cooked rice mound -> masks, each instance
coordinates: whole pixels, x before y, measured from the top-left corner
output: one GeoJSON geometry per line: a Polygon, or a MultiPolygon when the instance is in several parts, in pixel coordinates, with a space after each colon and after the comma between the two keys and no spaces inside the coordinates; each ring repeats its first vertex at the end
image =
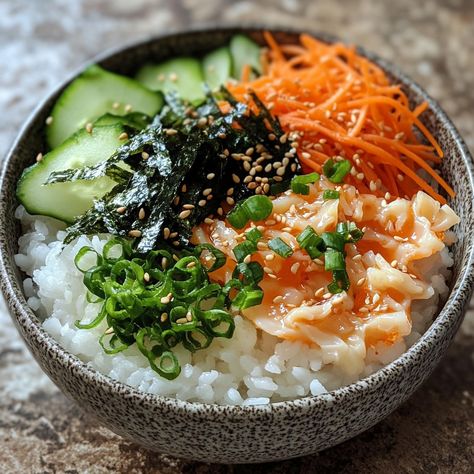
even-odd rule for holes
{"type": "MultiPolygon", "coordinates": [[[[179,346],[173,349],[182,367],[181,375],[170,381],[162,378],[150,368],[147,359],[133,346],[112,357],[104,353],[98,341],[106,326],[105,321],[91,330],[77,329],[74,324],[76,320],[91,321],[97,314],[101,304],[87,302],[83,276],[74,266],[74,257],[82,246],[91,246],[100,253],[109,236],[80,237],[64,247],[62,243],[65,236],[64,225],[48,217],[30,216],[20,205],[16,217],[21,220],[24,232],[20,239],[16,264],[28,275],[23,284],[29,306],[43,319],[43,327],[66,349],[102,373],[145,392],[191,401],[229,405],[261,404],[319,394],[346,385],[372,373],[397,358],[420,337],[435,316],[440,300],[447,296],[452,258],[447,246],[454,239],[448,229],[459,221],[453,211],[422,192],[409,199],[396,199],[390,202],[369,194],[360,194],[352,185],[339,186],[340,200],[322,200],[322,192],[335,186],[323,178],[311,188],[309,196],[296,195],[289,190],[273,200],[273,213],[262,226],[263,242],[279,236],[293,247],[294,254],[287,259],[274,255],[263,244],[252,258],[267,268],[261,285],[265,294],[263,303],[235,316],[236,329],[232,339],[215,338],[209,348],[193,354],[179,346]],[[354,221],[359,228],[365,228],[365,236],[359,243],[347,245],[346,263],[351,285],[349,291],[334,295],[326,293],[330,274],[297,246],[296,236],[309,224],[319,233],[333,229],[338,221],[354,221]]],[[[209,242],[227,254],[227,265],[210,275],[218,282],[227,281],[234,265],[232,249],[244,237],[219,219],[195,229],[194,242],[209,242]]]]}

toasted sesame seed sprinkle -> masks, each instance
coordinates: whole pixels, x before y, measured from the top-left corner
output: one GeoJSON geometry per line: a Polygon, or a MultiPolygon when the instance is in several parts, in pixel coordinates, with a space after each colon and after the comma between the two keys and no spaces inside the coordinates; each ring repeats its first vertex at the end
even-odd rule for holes
{"type": "Polygon", "coordinates": [[[167,296],[163,297],[161,297],[160,302],[162,304],[169,304],[170,302],[170,298],[167,296]]]}
{"type": "Polygon", "coordinates": [[[139,230],[137,229],[133,229],[128,232],[128,234],[129,236],[135,238],[139,238],[142,234],[143,233],[139,230]]]}
{"type": "Polygon", "coordinates": [[[352,257],[353,262],[354,261],[358,261],[362,259],[362,255],[360,254],[358,254],[352,257]]]}
{"type": "Polygon", "coordinates": [[[397,267],[398,263],[399,262],[395,259],[396,260],[393,260],[390,264],[393,268],[397,267]]]}
{"type": "Polygon", "coordinates": [[[232,178],[233,182],[237,184],[240,183],[240,179],[238,175],[234,174],[232,174],[232,178]]]}
{"type": "Polygon", "coordinates": [[[174,241],[173,240],[172,245],[177,247],[178,246],[180,245],[179,241],[174,241]]]}
{"type": "Polygon", "coordinates": [[[196,266],[196,262],[194,261],[189,262],[186,266],[188,268],[192,268],[196,266]]]}
{"type": "Polygon", "coordinates": [[[380,296],[377,292],[373,297],[373,304],[377,304],[380,299],[380,296]]]}
{"type": "Polygon", "coordinates": [[[183,209],[190,210],[194,209],[196,207],[192,204],[185,204],[181,207],[183,207],[183,209]]]}
{"type": "Polygon", "coordinates": [[[327,299],[331,298],[332,294],[328,292],[326,293],[324,293],[323,298],[323,299],[327,299]]]}
{"type": "Polygon", "coordinates": [[[170,234],[170,229],[167,227],[166,226],[163,230],[163,236],[165,240],[169,238],[170,234]]]}
{"type": "Polygon", "coordinates": [[[36,158],[36,162],[40,162],[43,158],[43,154],[41,152],[37,154],[36,158]]]}
{"type": "Polygon", "coordinates": [[[366,283],[366,277],[362,277],[364,278],[360,278],[357,282],[357,286],[361,286],[364,285],[365,281],[366,283]]]}
{"type": "Polygon", "coordinates": [[[174,82],[178,80],[178,75],[174,72],[173,72],[169,74],[169,79],[174,82]]]}
{"type": "Polygon", "coordinates": [[[364,307],[359,308],[359,312],[361,313],[365,313],[369,312],[368,308],[363,306],[364,307]]]}
{"type": "Polygon", "coordinates": [[[266,250],[268,246],[268,244],[264,242],[260,241],[258,242],[257,243],[257,248],[260,250],[266,250]]]}
{"type": "Polygon", "coordinates": [[[386,192],[384,196],[384,197],[387,201],[391,199],[391,194],[388,192],[386,192]]]}
{"type": "Polygon", "coordinates": [[[322,297],[325,292],[325,289],[322,287],[315,291],[314,296],[319,298],[322,297]]]}
{"type": "Polygon", "coordinates": [[[200,200],[198,203],[198,204],[200,207],[204,207],[205,206],[207,201],[205,200],[200,200]]]}
{"type": "Polygon", "coordinates": [[[143,220],[144,219],[146,214],[145,215],[145,210],[142,208],[140,208],[138,215],[139,220],[143,220]]]}
{"type": "Polygon", "coordinates": [[[143,278],[145,282],[149,282],[150,280],[150,276],[148,272],[145,272],[143,278]]]}
{"type": "MultiPolygon", "coordinates": [[[[208,224],[209,225],[213,224],[214,223],[213,219],[207,217],[204,219],[204,223],[208,224]]],[[[204,203],[205,205],[205,202],[204,203]]]]}
{"type": "Polygon", "coordinates": [[[269,254],[265,256],[265,260],[267,261],[271,261],[274,260],[275,256],[273,253],[271,254],[269,254]]]}
{"type": "Polygon", "coordinates": [[[185,210],[179,213],[178,217],[181,219],[186,219],[191,214],[191,210],[187,209],[189,210],[185,210]]]}
{"type": "Polygon", "coordinates": [[[248,255],[244,258],[243,262],[246,264],[250,263],[251,259],[251,255],[250,254],[248,255]]]}
{"type": "Polygon", "coordinates": [[[235,200],[231,197],[229,195],[226,199],[226,201],[229,205],[233,205],[235,204],[235,200]]]}
{"type": "Polygon", "coordinates": [[[148,159],[150,155],[146,152],[144,150],[141,154],[142,159],[146,160],[148,159]]]}
{"type": "Polygon", "coordinates": [[[222,208],[223,207],[219,207],[217,210],[217,214],[221,216],[225,213],[224,212],[222,208]]]}
{"type": "Polygon", "coordinates": [[[290,269],[291,273],[296,274],[298,271],[300,267],[300,263],[298,262],[297,262],[293,264],[290,269]]]}
{"type": "Polygon", "coordinates": [[[404,176],[400,174],[397,174],[397,178],[401,183],[404,179],[404,176]]]}
{"type": "Polygon", "coordinates": [[[116,213],[117,211],[120,215],[121,214],[125,213],[126,209],[126,207],[122,206],[120,208],[119,206],[116,210],[116,213]]]}
{"type": "Polygon", "coordinates": [[[204,196],[208,196],[210,193],[211,195],[212,189],[213,188],[207,188],[203,190],[202,193],[204,196]]]}
{"type": "Polygon", "coordinates": [[[126,132],[122,132],[118,137],[119,140],[127,140],[128,138],[128,134],[126,132]]]}
{"type": "Polygon", "coordinates": [[[85,129],[89,134],[92,133],[93,127],[92,123],[88,122],[87,124],[86,122],[85,129]]]}
{"type": "Polygon", "coordinates": [[[165,129],[165,133],[170,136],[173,135],[177,134],[178,132],[177,130],[172,128],[167,128],[169,129],[165,129]]]}
{"type": "Polygon", "coordinates": [[[393,236],[394,240],[401,242],[406,242],[408,239],[398,236],[394,236],[394,238],[393,236]]]}
{"type": "Polygon", "coordinates": [[[119,102],[115,102],[112,104],[112,108],[116,110],[117,109],[120,107],[120,103],[119,102]]]}
{"type": "Polygon", "coordinates": [[[215,173],[210,173],[209,174],[208,173],[206,177],[208,180],[212,180],[215,176],[215,173]]]}
{"type": "Polygon", "coordinates": [[[46,125],[51,125],[53,122],[53,118],[52,116],[48,116],[45,121],[46,125]]]}

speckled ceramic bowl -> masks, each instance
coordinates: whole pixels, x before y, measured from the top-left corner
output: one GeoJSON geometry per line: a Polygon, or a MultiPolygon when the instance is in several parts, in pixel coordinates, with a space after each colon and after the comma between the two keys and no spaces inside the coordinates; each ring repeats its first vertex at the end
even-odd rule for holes
{"type": "MultiPolygon", "coordinates": [[[[373,375],[353,384],[323,395],[265,406],[243,407],[227,407],[186,402],[142,393],[97,372],[66,351],[41,328],[40,322],[27,305],[22,288],[22,276],[14,262],[20,228],[14,218],[16,182],[22,170],[33,162],[38,150],[45,149],[43,127],[52,105],[66,84],[61,85],[33,114],[14,144],[4,164],[1,182],[0,217],[0,267],[2,287],[12,313],[13,320],[38,363],[63,392],[112,430],[148,448],[177,456],[199,460],[233,463],[272,461],[313,453],[339,443],[367,429],[389,414],[410,396],[430,374],[446,350],[461,322],[473,283],[474,174],[472,160],[466,147],[454,126],[436,102],[395,67],[366,52],[361,51],[385,69],[393,79],[402,84],[413,103],[428,101],[431,109],[423,115],[425,123],[441,144],[447,155],[440,170],[457,192],[456,198],[449,203],[462,219],[457,228],[458,242],[453,248],[455,262],[450,295],[431,327],[414,346],[398,359],[373,375]]],[[[146,61],[182,54],[201,53],[226,42],[236,29],[220,29],[174,34],[153,39],[118,50],[97,59],[105,68],[130,75],[146,61]]],[[[296,33],[275,31],[276,39],[293,42],[297,39],[296,33]]],[[[261,29],[243,30],[261,43],[261,29]]]]}

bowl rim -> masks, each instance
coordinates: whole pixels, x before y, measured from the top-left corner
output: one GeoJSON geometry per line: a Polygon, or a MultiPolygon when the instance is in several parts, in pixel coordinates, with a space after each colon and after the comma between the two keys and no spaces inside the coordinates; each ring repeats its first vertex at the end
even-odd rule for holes
{"type": "MultiPolygon", "coordinates": [[[[14,262],[10,260],[5,243],[0,241],[0,269],[3,292],[12,318],[20,325],[18,314],[26,318],[22,329],[29,328],[29,335],[44,343],[54,353],[63,368],[74,366],[76,375],[86,384],[100,384],[103,390],[110,392],[125,392],[149,406],[165,406],[179,412],[206,413],[210,410],[215,414],[231,414],[235,418],[247,418],[271,411],[274,415],[278,413],[284,416],[295,409],[307,410],[319,405],[350,397],[356,392],[380,388],[390,372],[393,376],[394,371],[398,374],[417,363],[416,356],[426,345],[435,344],[447,328],[443,328],[448,312],[457,310],[452,308],[454,303],[461,303],[460,314],[470,297],[472,286],[470,279],[474,273],[474,245],[470,246],[466,264],[455,281],[451,282],[454,286],[444,304],[429,327],[413,345],[396,359],[370,375],[344,386],[322,394],[261,405],[219,405],[214,403],[190,402],[171,397],[143,392],[100,372],[67,350],[47,332],[43,329],[37,316],[28,306],[19,281],[17,291],[10,275],[9,268],[15,268],[14,262]]],[[[25,132],[38,120],[37,116],[41,113],[51,99],[82,72],[88,65],[103,62],[117,54],[130,52],[147,44],[158,43],[173,37],[207,34],[245,34],[260,33],[264,31],[294,35],[302,34],[301,30],[279,26],[265,26],[252,24],[244,27],[228,25],[223,27],[207,26],[170,30],[158,35],[151,35],[110,48],[96,55],[85,62],[64,80],[59,83],[34,109],[24,123],[9,149],[2,164],[0,179],[0,222],[7,218],[4,205],[6,195],[5,183],[8,168],[18,146],[24,139],[25,132]]],[[[467,146],[452,121],[438,103],[416,82],[409,77],[397,66],[360,46],[356,45],[357,52],[371,60],[428,103],[429,107],[454,140],[461,157],[468,171],[470,190],[474,194],[474,163],[467,146]]],[[[304,31],[325,42],[345,42],[333,35],[322,32],[304,31]]],[[[467,236],[466,248],[474,242],[474,235],[467,236]]],[[[459,323],[463,315],[459,315],[452,324],[459,323]]],[[[472,214],[469,220],[474,221],[472,214]]]]}

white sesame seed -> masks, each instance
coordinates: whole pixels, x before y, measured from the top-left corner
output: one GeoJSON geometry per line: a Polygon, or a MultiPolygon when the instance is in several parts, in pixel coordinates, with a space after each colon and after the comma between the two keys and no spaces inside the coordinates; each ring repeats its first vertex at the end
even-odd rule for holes
{"type": "MultiPolygon", "coordinates": [[[[213,224],[214,220],[213,222],[213,219],[207,217],[204,219],[204,223],[208,224],[209,225],[213,224]]],[[[205,202],[204,203],[205,205],[205,202]]]]}
{"type": "Polygon", "coordinates": [[[191,210],[185,210],[181,212],[180,212],[178,216],[181,219],[186,219],[191,214],[191,210]]]}
{"type": "Polygon", "coordinates": [[[265,256],[265,260],[267,261],[271,261],[274,260],[275,256],[273,253],[271,254],[269,254],[265,256]]]}
{"type": "Polygon", "coordinates": [[[40,162],[43,158],[43,154],[41,152],[37,154],[36,158],[36,162],[40,162]]]}
{"type": "Polygon", "coordinates": [[[323,299],[327,299],[331,298],[332,294],[328,292],[323,295],[323,299]]]}
{"type": "Polygon", "coordinates": [[[300,267],[300,263],[298,262],[297,262],[293,264],[290,269],[291,273],[296,274],[298,271],[300,267]]]}
{"type": "Polygon", "coordinates": [[[120,107],[120,103],[119,102],[115,102],[112,104],[112,108],[116,110],[117,109],[120,107]]]}
{"type": "Polygon", "coordinates": [[[53,122],[53,118],[52,116],[48,116],[45,121],[46,125],[51,125],[53,122]]]}
{"type": "Polygon", "coordinates": [[[400,174],[397,174],[397,178],[401,183],[404,179],[404,176],[400,174]]]}
{"type": "Polygon", "coordinates": [[[198,203],[198,204],[200,207],[204,207],[205,206],[207,201],[205,200],[200,200],[198,203]]]}
{"type": "Polygon", "coordinates": [[[384,197],[387,201],[391,199],[391,194],[388,192],[386,192],[384,196],[384,197]]]}
{"type": "Polygon", "coordinates": [[[136,229],[135,229],[128,231],[128,234],[130,237],[137,238],[141,236],[141,231],[136,229]]]}
{"type": "Polygon", "coordinates": [[[143,278],[145,282],[149,282],[150,280],[150,276],[148,272],[145,272],[143,278]]]}
{"type": "Polygon", "coordinates": [[[205,189],[204,189],[202,193],[205,196],[209,196],[207,195],[211,194],[212,190],[212,188],[207,188],[205,189]]]}
{"type": "Polygon", "coordinates": [[[235,204],[235,200],[231,197],[229,195],[226,199],[226,201],[229,205],[233,205],[235,204]]]}
{"type": "Polygon", "coordinates": [[[139,220],[143,220],[145,217],[145,210],[142,208],[140,208],[138,215],[139,220]]]}
{"type": "Polygon", "coordinates": [[[128,134],[126,132],[122,132],[118,137],[119,140],[127,140],[128,138],[128,134]]]}
{"type": "Polygon", "coordinates": [[[390,264],[393,268],[397,267],[398,263],[399,262],[395,259],[396,260],[393,260],[390,264]]]}
{"type": "Polygon", "coordinates": [[[377,187],[374,181],[370,181],[369,187],[372,192],[375,192],[377,189],[377,187]]]}
{"type": "Polygon", "coordinates": [[[277,304],[282,302],[283,301],[283,297],[281,295],[277,295],[279,296],[274,297],[273,302],[277,304]]]}
{"type": "Polygon", "coordinates": [[[364,277],[362,278],[360,278],[357,282],[357,286],[361,286],[366,282],[366,278],[364,277]]]}
{"type": "Polygon", "coordinates": [[[143,151],[141,154],[142,159],[147,160],[149,158],[149,154],[147,152],[143,151]]]}
{"type": "Polygon", "coordinates": [[[185,204],[181,207],[183,207],[183,209],[190,210],[194,209],[196,207],[192,204],[185,204]]]}
{"type": "Polygon", "coordinates": [[[359,180],[363,180],[365,177],[364,173],[360,172],[361,173],[357,173],[356,178],[359,180]]]}
{"type": "Polygon", "coordinates": [[[173,135],[177,134],[178,132],[177,130],[172,128],[167,128],[169,129],[165,129],[165,133],[170,136],[173,135]]]}
{"type": "Polygon", "coordinates": [[[117,211],[120,215],[121,214],[125,213],[126,209],[126,207],[122,206],[120,208],[119,206],[116,210],[116,213],[117,211]]]}
{"type": "Polygon", "coordinates": [[[210,173],[209,174],[208,173],[206,177],[208,180],[212,180],[215,176],[215,173],[210,173]]]}
{"type": "Polygon", "coordinates": [[[233,182],[237,184],[240,183],[240,179],[238,175],[234,174],[232,174],[232,178],[233,182]]]}
{"type": "Polygon", "coordinates": [[[175,231],[175,232],[170,233],[170,236],[168,236],[172,239],[175,238],[178,234],[179,233],[175,231]]]}
{"type": "Polygon", "coordinates": [[[247,255],[244,259],[243,262],[247,264],[250,263],[251,259],[251,255],[247,255]]]}
{"type": "Polygon", "coordinates": [[[192,268],[196,266],[196,262],[194,261],[192,261],[190,262],[185,266],[189,269],[190,268],[192,268]]]}
{"type": "Polygon", "coordinates": [[[85,129],[89,134],[92,133],[93,127],[92,123],[88,122],[85,126],[85,129]]]}
{"type": "Polygon", "coordinates": [[[163,236],[165,240],[169,238],[170,234],[170,229],[167,227],[166,226],[163,230],[163,236]]]}

